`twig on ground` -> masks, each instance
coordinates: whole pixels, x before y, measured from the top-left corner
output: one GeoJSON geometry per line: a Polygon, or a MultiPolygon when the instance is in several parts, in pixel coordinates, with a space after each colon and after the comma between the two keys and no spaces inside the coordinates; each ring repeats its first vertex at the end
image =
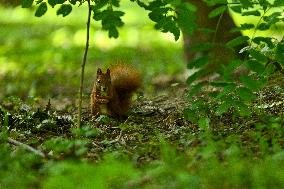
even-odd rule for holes
{"type": "Polygon", "coordinates": [[[36,154],[37,155],[41,156],[42,158],[46,158],[46,155],[42,152],[28,145],[13,139],[9,137],[8,138],[8,143],[12,144],[13,145],[22,147],[27,150],[36,154]]]}

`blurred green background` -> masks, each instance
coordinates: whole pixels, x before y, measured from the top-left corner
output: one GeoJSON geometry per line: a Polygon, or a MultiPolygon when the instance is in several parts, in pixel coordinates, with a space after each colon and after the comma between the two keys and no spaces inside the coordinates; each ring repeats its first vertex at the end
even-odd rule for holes
{"type": "MultiPolygon", "coordinates": [[[[9,7],[0,5],[0,98],[7,96],[15,95],[25,99],[28,97],[39,97],[48,98],[64,96],[68,97],[76,95],[79,87],[80,70],[84,49],[86,33],[87,6],[73,7],[72,13],[66,17],[56,16],[57,5],[53,10],[50,6],[46,14],[39,18],[34,16],[35,9],[24,9],[20,7],[9,7]]],[[[149,91],[153,90],[150,85],[153,79],[159,75],[167,75],[171,76],[180,75],[185,68],[183,57],[182,46],[181,40],[174,42],[174,37],[170,34],[165,34],[158,31],[154,30],[154,24],[148,19],[147,12],[134,3],[122,1],[121,8],[126,14],[122,17],[125,24],[119,31],[120,35],[118,39],[109,39],[107,32],[101,30],[100,23],[92,20],[90,36],[90,48],[86,67],[85,88],[84,93],[89,94],[91,90],[95,75],[96,68],[101,67],[105,68],[112,64],[119,62],[135,64],[133,65],[143,72],[145,85],[149,91]]]]}

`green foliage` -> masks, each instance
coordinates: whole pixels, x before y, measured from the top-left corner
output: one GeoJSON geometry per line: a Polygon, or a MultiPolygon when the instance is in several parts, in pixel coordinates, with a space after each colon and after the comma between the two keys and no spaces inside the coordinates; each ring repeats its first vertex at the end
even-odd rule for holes
{"type": "MultiPolygon", "coordinates": [[[[182,27],[187,34],[192,34],[193,30],[198,26],[194,23],[195,17],[194,12],[196,11],[196,7],[192,4],[187,2],[159,0],[151,1],[146,5],[143,1],[136,1],[139,6],[145,9],[150,12],[149,17],[152,21],[156,23],[155,28],[165,33],[169,32],[173,34],[176,40],[178,40],[180,36],[180,31],[182,27]]],[[[126,12],[120,10],[116,10],[120,8],[120,2],[117,0],[91,0],[92,5],[93,19],[96,21],[101,21],[101,25],[102,29],[108,31],[109,38],[118,38],[119,34],[118,28],[124,25],[122,18],[126,12]]],[[[60,7],[57,11],[57,15],[61,15],[64,17],[68,15],[72,12],[72,5],[76,5],[78,1],[80,7],[85,1],[81,0],[68,0],[70,1],[62,0],[59,1],[55,0],[48,0],[47,2],[43,1],[37,1],[37,9],[35,13],[35,16],[39,17],[43,16],[46,12],[48,8],[47,3],[53,8],[60,4],[60,7]]],[[[27,8],[31,7],[34,1],[26,0],[22,0],[22,7],[27,8]]],[[[221,12],[217,11],[217,16],[221,12]]]]}
{"type": "Polygon", "coordinates": [[[119,34],[118,31],[117,27],[119,27],[123,26],[124,23],[122,22],[121,18],[124,14],[124,12],[120,11],[115,11],[111,8],[107,8],[109,9],[104,10],[101,12],[98,10],[94,10],[94,16],[93,18],[98,21],[101,20],[103,30],[106,30],[110,33],[108,34],[110,38],[112,37],[117,38],[119,34]]]}
{"type": "Polygon", "coordinates": [[[33,154],[27,153],[22,149],[13,150],[10,146],[3,142],[2,143],[3,137],[3,132],[0,133],[0,138],[1,142],[0,147],[1,152],[0,155],[0,166],[1,170],[0,175],[0,184],[1,188],[15,188],[24,189],[29,188],[32,186],[37,186],[36,181],[38,173],[37,174],[36,167],[40,166],[42,162],[38,157],[33,154]]]}
{"type": "Polygon", "coordinates": [[[55,164],[49,167],[48,172],[48,177],[43,184],[43,188],[55,188],[59,185],[62,186],[61,188],[71,189],[82,188],[90,189],[95,188],[101,189],[108,188],[125,188],[127,185],[127,181],[131,181],[133,179],[137,179],[139,175],[137,172],[129,162],[122,159],[118,159],[114,154],[110,154],[105,156],[103,161],[96,165],[92,164],[76,162],[69,162],[67,161],[55,164]]]}
{"type": "Polygon", "coordinates": [[[202,52],[204,55],[196,57],[188,64],[188,68],[197,68],[198,70],[187,79],[187,84],[192,85],[188,96],[192,97],[197,94],[201,94],[204,89],[209,86],[216,90],[210,93],[208,97],[198,98],[195,102],[190,99],[190,107],[185,110],[185,117],[199,125],[199,120],[207,118],[208,109],[211,109],[218,117],[230,112],[233,112],[235,116],[248,116],[252,115],[253,108],[251,106],[252,102],[256,99],[257,94],[266,84],[272,72],[267,70],[267,65],[275,63],[276,69],[282,73],[283,57],[284,51],[283,44],[283,40],[276,39],[272,37],[267,37],[257,36],[255,32],[267,30],[276,25],[283,24],[283,14],[279,10],[274,8],[281,5],[280,1],[275,1],[274,4],[266,0],[262,1],[242,0],[229,3],[222,1],[215,0],[213,1],[206,1],[210,6],[215,5],[215,8],[208,14],[208,18],[212,18],[218,16],[222,19],[222,15],[228,8],[243,17],[247,17],[252,16],[257,17],[257,23],[243,23],[238,27],[230,29],[233,32],[247,30],[252,30],[252,36],[240,36],[225,42],[225,47],[215,44],[209,41],[190,48],[193,50],[191,51],[202,52]],[[243,46],[239,53],[243,54],[244,59],[239,59],[232,57],[226,60],[221,57],[221,60],[215,60],[214,51],[219,48],[222,50],[230,49],[234,50],[239,48],[243,46]],[[214,82],[204,81],[204,78],[210,78],[213,74],[218,75],[218,79],[214,82]],[[203,102],[208,98],[215,105],[207,104],[203,102]],[[194,112],[198,112],[196,115],[194,112]],[[237,74],[239,72],[242,74],[237,74]]]}
{"type": "MultiPolygon", "coordinates": [[[[181,125],[168,128],[160,128],[155,125],[148,126],[144,124],[128,126],[129,122],[118,124],[119,129],[123,130],[123,138],[128,140],[122,144],[118,141],[109,141],[114,128],[107,128],[106,124],[94,129],[89,122],[85,122],[85,126],[79,129],[72,128],[70,134],[68,130],[53,137],[50,130],[44,131],[48,134],[36,133],[31,136],[25,134],[25,129],[19,129],[15,132],[1,128],[0,137],[0,185],[4,188],[58,188],[103,188],[153,188],[157,187],[166,188],[222,188],[226,187],[233,188],[241,187],[260,188],[277,188],[283,185],[284,154],[282,145],[284,135],[283,116],[272,116],[265,114],[253,117],[254,125],[247,124],[247,119],[241,123],[239,119],[228,129],[227,125],[221,125],[222,119],[217,120],[211,112],[217,106],[213,104],[208,108],[208,100],[204,99],[203,104],[197,104],[201,101],[196,101],[195,107],[203,106],[207,108],[197,121],[198,125],[197,130],[193,132],[192,123],[186,127],[181,125]],[[21,140],[41,150],[49,156],[46,160],[19,146],[13,146],[7,142],[8,136],[17,137],[21,140]],[[134,138],[139,134],[139,140],[134,138]],[[109,140],[107,144],[104,139],[109,140]],[[38,136],[39,140],[35,140],[38,136]]],[[[18,111],[21,105],[17,105],[9,111],[13,115],[18,111]]],[[[52,109],[49,104],[45,109],[52,109]]],[[[199,109],[194,113],[200,115],[199,109]]],[[[14,102],[20,101],[14,98],[14,102]]]]}
{"type": "Polygon", "coordinates": [[[61,158],[76,157],[80,157],[84,155],[88,152],[88,146],[90,142],[91,141],[85,140],[87,139],[82,140],[78,139],[75,140],[62,138],[60,137],[56,137],[58,138],[53,138],[49,140],[45,141],[44,145],[43,145],[45,150],[49,152],[50,151],[51,151],[54,158],[61,158]]]}
{"type": "Polygon", "coordinates": [[[74,136],[78,138],[81,137],[93,138],[99,135],[102,132],[97,128],[92,128],[92,126],[90,125],[84,125],[83,127],[79,128],[72,128],[71,131],[74,136]]]}

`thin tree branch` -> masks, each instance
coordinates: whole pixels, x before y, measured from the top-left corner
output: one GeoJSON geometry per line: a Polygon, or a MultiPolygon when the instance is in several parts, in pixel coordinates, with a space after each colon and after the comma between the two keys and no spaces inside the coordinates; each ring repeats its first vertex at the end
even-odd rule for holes
{"type": "Polygon", "coordinates": [[[91,9],[90,0],[87,0],[88,6],[88,11],[87,26],[86,41],[85,50],[83,58],[83,61],[81,67],[81,75],[80,82],[79,97],[78,114],[78,120],[77,127],[79,128],[81,127],[81,123],[82,105],[82,96],[83,90],[84,74],[85,66],[87,58],[88,51],[89,47],[89,33],[90,27],[91,9]]]}
{"type": "Polygon", "coordinates": [[[219,17],[215,30],[213,40],[212,39],[213,43],[215,43],[217,34],[221,21],[223,17],[224,11],[219,17]]]}
{"type": "Polygon", "coordinates": [[[9,137],[8,138],[8,143],[12,144],[13,145],[22,147],[27,150],[36,154],[37,155],[41,156],[42,158],[46,158],[46,155],[42,152],[28,145],[13,139],[9,137]]]}

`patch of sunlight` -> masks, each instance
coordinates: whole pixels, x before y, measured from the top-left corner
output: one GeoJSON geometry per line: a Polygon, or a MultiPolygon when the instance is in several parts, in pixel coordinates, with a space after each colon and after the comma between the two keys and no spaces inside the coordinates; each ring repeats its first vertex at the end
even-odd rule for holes
{"type": "Polygon", "coordinates": [[[4,75],[9,72],[12,72],[14,74],[20,71],[21,69],[20,67],[19,69],[18,63],[14,62],[10,60],[7,59],[9,58],[2,56],[0,56],[0,67],[1,67],[0,71],[0,75],[4,75]]]}
{"type": "Polygon", "coordinates": [[[182,33],[180,36],[178,40],[176,42],[174,36],[174,35],[170,33],[159,33],[161,34],[161,38],[167,42],[176,44],[181,43],[182,35],[182,33]]]}
{"type": "MultiPolygon", "coordinates": [[[[77,30],[73,36],[73,44],[80,47],[84,47],[86,42],[86,30],[84,29],[79,29],[81,30],[77,30]]],[[[92,37],[92,28],[90,31],[90,44],[93,43],[92,40],[91,35],[92,37]]]]}
{"type": "Polygon", "coordinates": [[[111,49],[119,45],[119,41],[121,41],[121,40],[119,37],[118,39],[108,38],[107,33],[105,31],[99,30],[92,34],[91,39],[91,44],[93,41],[93,44],[97,47],[101,49],[105,49],[106,50],[111,49]]]}
{"type": "Polygon", "coordinates": [[[120,44],[128,47],[134,47],[138,46],[139,42],[139,36],[140,34],[137,28],[135,27],[128,27],[127,30],[124,31],[126,32],[122,32],[120,37],[121,37],[123,44],[120,44]]]}
{"type": "Polygon", "coordinates": [[[141,26],[149,24],[154,25],[154,21],[153,23],[148,17],[148,15],[149,11],[147,11],[143,8],[139,7],[136,3],[131,2],[127,3],[126,1],[122,1],[121,4],[121,10],[125,12],[125,14],[122,18],[122,19],[125,23],[126,26],[141,26]]]}
{"type": "Polygon", "coordinates": [[[72,40],[69,39],[71,39],[73,34],[70,31],[63,27],[63,28],[57,30],[52,33],[52,44],[56,47],[68,48],[71,47],[72,40]]]}
{"type": "Polygon", "coordinates": [[[20,7],[14,7],[16,8],[8,7],[4,7],[0,6],[0,21],[3,23],[16,23],[25,22],[30,19],[31,15],[30,16],[31,11],[27,9],[24,9],[20,7]],[[7,19],[8,18],[10,19],[7,19]]]}

